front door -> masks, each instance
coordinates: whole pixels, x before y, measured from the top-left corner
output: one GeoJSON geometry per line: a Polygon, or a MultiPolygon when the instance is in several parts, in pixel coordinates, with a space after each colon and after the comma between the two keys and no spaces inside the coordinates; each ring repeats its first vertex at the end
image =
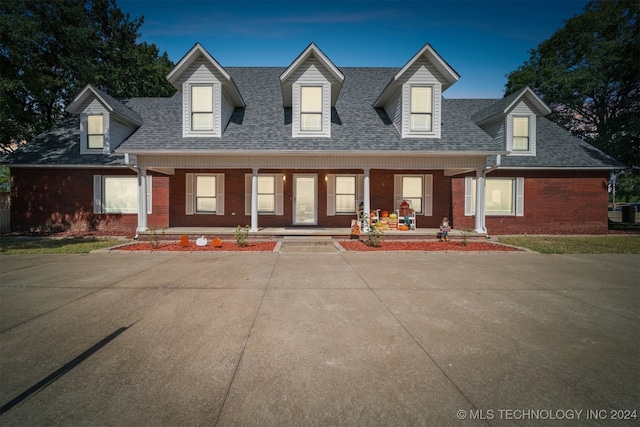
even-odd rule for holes
{"type": "Polygon", "coordinates": [[[299,175],[293,174],[293,211],[294,215],[293,220],[293,225],[317,225],[317,175],[299,175]]]}

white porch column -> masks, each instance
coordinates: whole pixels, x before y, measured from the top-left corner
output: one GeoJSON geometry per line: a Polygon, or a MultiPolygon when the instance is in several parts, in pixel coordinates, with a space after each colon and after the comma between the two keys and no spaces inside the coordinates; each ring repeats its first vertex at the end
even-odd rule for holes
{"type": "Polygon", "coordinates": [[[366,168],[364,171],[363,194],[363,212],[365,216],[364,227],[364,231],[368,231],[368,226],[371,208],[370,201],[370,169],[366,168]]]}
{"type": "Polygon", "coordinates": [[[250,231],[254,232],[258,232],[258,168],[252,168],[251,203],[251,227],[250,231]]]}
{"type": "Polygon", "coordinates": [[[475,232],[480,233],[486,233],[485,218],[485,169],[480,169],[476,171],[476,192],[475,221],[475,232]]]}
{"type": "Polygon", "coordinates": [[[138,226],[137,231],[145,231],[148,229],[147,224],[147,188],[146,169],[141,168],[137,170],[138,190],[138,226]]]}

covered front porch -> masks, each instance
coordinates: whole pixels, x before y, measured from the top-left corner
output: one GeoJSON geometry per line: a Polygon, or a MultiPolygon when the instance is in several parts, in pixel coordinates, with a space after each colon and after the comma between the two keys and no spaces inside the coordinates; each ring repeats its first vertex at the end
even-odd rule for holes
{"type": "MultiPolygon", "coordinates": [[[[270,239],[277,239],[288,236],[325,236],[340,239],[351,239],[351,228],[301,227],[291,227],[265,227],[249,233],[249,240],[270,239]]],[[[138,239],[147,240],[154,234],[158,236],[160,240],[178,240],[181,235],[187,235],[191,241],[203,236],[209,239],[216,237],[230,240],[235,238],[236,227],[171,227],[161,230],[153,230],[149,229],[138,233],[138,239]]],[[[438,228],[419,228],[418,229],[405,231],[391,230],[382,232],[385,240],[422,240],[437,239],[438,228]]],[[[466,233],[469,239],[483,239],[487,237],[486,233],[479,233],[472,231],[466,233]]],[[[462,239],[463,231],[452,229],[449,234],[451,239],[462,239]]],[[[368,234],[362,233],[359,239],[366,240],[368,234]]]]}

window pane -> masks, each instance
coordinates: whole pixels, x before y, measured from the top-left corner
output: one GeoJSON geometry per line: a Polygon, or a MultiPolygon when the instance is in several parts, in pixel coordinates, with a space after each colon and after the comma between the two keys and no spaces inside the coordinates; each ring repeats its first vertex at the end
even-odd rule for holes
{"type": "Polygon", "coordinates": [[[404,199],[414,197],[422,197],[422,177],[416,176],[418,177],[404,176],[403,179],[402,195],[404,199]]]}
{"type": "Polygon", "coordinates": [[[216,176],[196,176],[196,197],[216,197],[216,176]]]}
{"type": "Polygon", "coordinates": [[[217,207],[217,199],[208,197],[200,197],[196,199],[196,212],[215,212],[217,207]]]}
{"type": "Polygon", "coordinates": [[[345,213],[355,213],[356,209],[355,198],[353,195],[346,195],[336,194],[336,212],[345,213]]]}
{"type": "Polygon", "coordinates": [[[432,87],[411,87],[411,113],[432,113],[432,87]]]}
{"type": "Polygon", "coordinates": [[[258,194],[274,194],[275,182],[275,176],[258,176],[258,194]]]}
{"type": "Polygon", "coordinates": [[[528,125],[529,121],[528,117],[513,117],[513,133],[514,137],[520,136],[521,137],[529,137],[529,127],[528,125]]]}
{"type": "Polygon", "coordinates": [[[346,194],[355,195],[356,190],[355,177],[351,177],[337,176],[336,179],[336,194],[346,194]]]}
{"type": "Polygon", "coordinates": [[[431,121],[432,117],[431,114],[411,114],[411,131],[424,131],[429,132],[432,130],[431,121]]]}
{"type": "Polygon", "coordinates": [[[259,194],[257,202],[258,202],[258,212],[275,212],[275,200],[274,195],[270,194],[259,194]]]}
{"type": "Polygon", "coordinates": [[[487,214],[501,215],[514,214],[514,179],[486,179],[485,195],[486,211],[487,214]]]}
{"type": "Polygon", "coordinates": [[[529,139],[526,137],[514,137],[513,140],[513,150],[521,151],[525,151],[529,150],[529,139]]]}
{"type": "Polygon", "coordinates": [[[318,113],[322,113],[322,87],[301,87],[301,111],[307,113],[311,112],[318,113]]]}
{"type": "Polygon", "coordinates": [[[306,131],[322,131],[322,114],[301,114],[301,130],[306,131]]]}
{"type": "Polygon", "coordinates": [[[192,116],[192,130],[196,131],[199,130],[213,130],[213,113],[193,113],[192,116]]]}
{"type": "Polygon", "coordinates": [[[213,107],[212,86],[192,86],[192,112],[213,112],[213,107]]]}
{"type": "Polygon", "coordinates": [[[99,134],[103,134],[103,115],[87,115],[88,130],[88,134],[93,135],[99,134]]]}
{"type": "Polygon", "coordinates": [[[88,148],[94,149],[95,148],[103,148],[103,135],[89,135],[88,138],[88,148]]]}
{"type": "Polygon", "coordinates": [[[137,199],[138,189],[136,177],[114,177],[104,176],[104,192],[103,196],[104,207],[104,211],[108,213],[137,213],[138,205],[137,199]]]}

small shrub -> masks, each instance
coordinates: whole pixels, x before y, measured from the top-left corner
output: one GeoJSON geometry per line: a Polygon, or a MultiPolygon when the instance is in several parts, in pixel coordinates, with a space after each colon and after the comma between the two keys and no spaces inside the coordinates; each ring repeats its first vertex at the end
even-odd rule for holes
{"type": "MultiPolygon", "coordinates": [[[[154,227],[150,227],[150,232],[149,241],[152,247],[152,248],[156,249],[159,247],[160,237],[154,227]]],[[[162,231],[162,236],[164,236],[166,231],[164,228],[162,231]]]]}
{"type": "Polygon", "coordinates": [[[368,237],[364,244],[373,247],[381,247],[384,236],[383,232],[378,229],[378,227],[370,226],[367,233],[368,237]]]}
{"type": "Polygon", "coordinates": [[[468,246],[468,240],[470,236],[473,232],[474,231],[468,228],[466,228],[461,230],[462,244],[464,247],[468,246]]]}
{"type": "Polygon", "coordinates": [[[238,225],[235,230],[234,235],[235,233],[236,243],[238,247],[245,247],[247,244],[247,238],[249,233],[250,227],[251,226],[247,225],[243,227],[239,225],[238,225]]]}

